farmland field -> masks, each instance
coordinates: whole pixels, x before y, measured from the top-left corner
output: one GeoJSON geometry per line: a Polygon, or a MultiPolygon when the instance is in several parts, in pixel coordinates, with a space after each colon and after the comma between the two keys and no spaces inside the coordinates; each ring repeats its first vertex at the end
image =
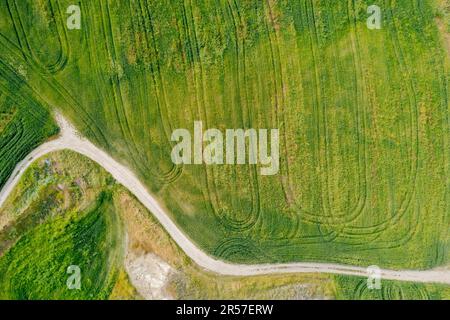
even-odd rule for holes
{"type": "MultiPolygon", "coordinates": [[[[387,268],[425,269],[448,264],[450,257],[450,189],[450,132],[448,94],[448,58],[437,21],[437,2],[430,0],[301,0],[297,1],[187,0],[80,1],[82,21],[80,31],[65,28],[66,9],[72,2],[68,0],[5,0],[0,3],[0,78],[5,97],[23,90],[24,94],[9,110],[35,110],[48,124],[47,111],[56,108],[69,118],[86,137],[132,168],[164,205],[182,230],[205,251],[224,260],[244,263],[312,261],[335,262],[365,266],[374,264],[387,268]],[[278,128],[280,132],[280,174],[262,177],[255,165],[232,166],[174,165],[171,160],[171,132],[178,127],[192,130],[195,120],[201,120],[207,128],[278,128]],[[367,6],[378,4],[383,12],[382,29],[367,29],[367,6]]],[[[16,161],[24,156],[24,151],[10,156],[9,149],[1,147],[0,151],[16,161]]],[[[51,130],[32,124],[31,128],[39,128],[38,140],[51,130]]]]}

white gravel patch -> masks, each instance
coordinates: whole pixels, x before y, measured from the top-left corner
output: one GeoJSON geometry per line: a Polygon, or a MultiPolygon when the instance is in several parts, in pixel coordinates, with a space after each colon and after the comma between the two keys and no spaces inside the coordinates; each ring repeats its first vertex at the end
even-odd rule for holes
{"type": "Polygon", "coordinates": [[[131,282],[141,296],[147,300],[162,300],[173,299],[167,291],[166,287],[169,281],[170,276],[174,270],[171,266],[166,263],[157,256],[151,253],[148,253],[140,256],[133,256],[131,253],[126,259],[125,266],[131,282]]]}

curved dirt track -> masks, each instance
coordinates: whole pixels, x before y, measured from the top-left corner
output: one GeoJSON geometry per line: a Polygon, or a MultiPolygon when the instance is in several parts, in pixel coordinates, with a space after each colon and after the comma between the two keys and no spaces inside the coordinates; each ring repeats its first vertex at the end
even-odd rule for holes
{"type": "MultiPolygon", "coordinates": [[[[192,260],[205,269],[223,275],[246,276],[268,274],[295,273],[324,273],[363,276],[367,276],[366,267],[321,263],[302,263],[268,264],[247,265],[227,263],[213,258],[202,251],[179,229],[154,197],[149,193],[147,189],[129,169],[116,161],[89,141],[81,137],[67,121],[61,115],[56,116],[61,129],[59,138],[45,143],[34,150],[22,161],[18,163],[12,175],[0,192],[0,207],[2,206],[26,169],[37,159],[51,152],[66,149],[77,152],[89,158],[99,164],[134,195],[149,211],[153,213],[173,239],[192,260]]],[[[425,283],[437,283],[450,284],[450,270],[439,269],[425,271],[411,270],[381,270],[382,279],[409,281],[425,283]]]]}

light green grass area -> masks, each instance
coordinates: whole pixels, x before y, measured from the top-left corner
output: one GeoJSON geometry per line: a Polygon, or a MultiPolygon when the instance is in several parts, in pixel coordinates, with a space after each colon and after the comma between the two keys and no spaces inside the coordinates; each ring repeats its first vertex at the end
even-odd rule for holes
{"type": "Polygon", "coordinates": [[[119,1],[81,0],[82,30],[67,30],[65,10],[73,1],[40,0],[30,1],[8,0],[0,3],[0,66],[2,79],[7,68],[15,69],[14,79],[26,83],[34,97],[62,110],[86,136],[132,168],[168,209],[176,223],[206,252],[226,260],[244,262],[326,261],[360,265],[376,264],[382,267],[425,269],[450,262],[449,147],[448,61],[436,21],[435,0],[310,0],[288,1],[197,0],[119,1]],[[193,120],[202,120],[206,128],[280,128],[281,171],[277,176],[262,177],[257,166],[174,166],[170,158],[172,129],[178,128],[193,129],[193,120]],[[381,31],[366,28],[367,5],[380,5],[383,19],[381,31]]]}
{"type": "Polygon", "coordinates": [[[184,299],[384,299],[449,299],[450,286],[426,285],[382,280],[382,290],[367,291],[366,279],[354,277],[312,274],[273,275],[250,277],[237,277],[219,276],[205,271],[192,262],[174,242],[151,214],[124,188],[116,184],[110,175],[90,160],[70,151],[61,151],[44,157],[36,161],[26,172],[0,212],[0,299],[142,299],[129,281],[123,265],[125,238],[130,250],[137,253],[153,253],[170,265],[175,270],[167,284],[167,289],[173,298],[184,299]],[[65,284],[69,276],[66,269],[70,265],[79,265],[81,272],[81,290],[69,290],[65,284]],[[123,237],[126,229],[127,237],[123,237]]]}

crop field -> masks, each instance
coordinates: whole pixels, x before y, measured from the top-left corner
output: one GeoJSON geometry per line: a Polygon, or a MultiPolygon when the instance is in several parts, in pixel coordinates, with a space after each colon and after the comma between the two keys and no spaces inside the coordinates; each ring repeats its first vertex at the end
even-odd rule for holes
{"type": "MultiPolygon", "coordinates": [[[[174,220],[189,237],[208,253],[226,260],[249,263],[265,262],[323,261],[396,268],[425,269],[448,264],[450,257],[450,189],[450,132],[448,94],[448,55],[437,23],[438,9],[434,0],[276,0],[254,1],[232,0],[139,0],[125,1],[81,0],[81,30],[68,30],[65,25],[70,0],[5,0],[0,3],[0,79],[7,84],[16,83],[27,93],[26,100],[17,102],[17,109],[30,110],[32,105],[58,109],[71,120],[84,135],[133,169],[168,210],[174,220]],[[171,160],[171,134],[176,127],[191,130],[198,119],[208,128],[278,128],[280,132],[280,173],[273,176],[261,176],[256,165],[174,165],[171,160]],[[382,29],[373,31],[366,27],[367,7],[373,3],[382,8],[382,29]]],[[[7,94],[17,93],[16,87],[6,87],[7,94]]],[[[1,147],[2,154],[10,151],[1,147]]]]}

